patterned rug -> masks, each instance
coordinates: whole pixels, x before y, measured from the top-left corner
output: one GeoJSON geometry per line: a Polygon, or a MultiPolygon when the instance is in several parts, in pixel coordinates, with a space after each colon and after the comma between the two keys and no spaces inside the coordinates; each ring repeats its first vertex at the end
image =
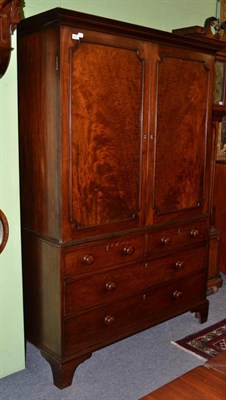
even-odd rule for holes
{"type": "Polygon", "coordinates": [[[172,343],[175,345],[180,347],[186,351],[193,353],[197,357],[203,359],[210,359],[218,354],[222,351],[226,350],[226,318],[220,322],[213,325],[196,333],[188,336],[182,339],[172,343]]]}

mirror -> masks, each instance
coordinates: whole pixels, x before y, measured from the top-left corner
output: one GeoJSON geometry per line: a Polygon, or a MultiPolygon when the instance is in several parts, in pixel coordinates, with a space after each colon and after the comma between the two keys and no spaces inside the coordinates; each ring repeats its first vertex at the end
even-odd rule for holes
{"type": "Polygon", "coordinates": [[[225,115],[219,123],[218,122],[217,140],[217,160],[226,160],[226,117],[225,115]]]}
{"type": "Polygon", "coordinates": [[[215,71],[214,78],[214,86],[213,101],[215,105],[223,106],[224,105],[225,97],[225,89],[226,69],[226,62],[218,61],[216,61],[215,64],[214,73],[215,71]]]}
{"type": "Polygon", "coordinates": [[[11,36],[17,25],[21,19],[21,14],[22,0],[0,0],[0,79],[7,70],[10,59],[10,55],[12,50],[11,45],[11,36]]]}
{"type": "Polygon", "coordinates": [[[6,217],[2,211],[1,209],[0,212],[0,253],[2,252],[5,247],[6,244],[8,240],[9,233],[8,222],[6,217]]]}

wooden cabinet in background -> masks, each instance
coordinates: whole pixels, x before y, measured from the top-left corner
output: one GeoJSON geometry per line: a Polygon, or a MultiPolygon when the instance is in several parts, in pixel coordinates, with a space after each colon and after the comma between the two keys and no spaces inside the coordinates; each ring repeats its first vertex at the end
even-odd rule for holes
{"type": "Polygon", "coordinates": [[[218,229],[219,229],[221,233],[220,238],[220,270],[226,275],[226,201],[225,203],[226,195],[226,161],[224,162],[216,162],[215,183],[215,195],[214,202],[216,209],[216,225],[218,229]]]}
{"type": "Polygon", "coordinates": [[[208,301],[206,297],[209,254],[213,158],[214,153],[211,124],[214,55],[216,44],[198,42],[167,33],[61,9],[55,9],[22,21],[18,33],[19,112],[22,233],[23,252],[25,320],[26,337],[39,348],[51,365],[55,384],[61,389],[71,384],[75,368],[97,349],[187,311],[197,312],[201,322],[207,321],[208,301]]]}
{"type": "Polygon", "coordinates": [[[214,201],[213,203],[215,211],[215,222],[216,226],[220,231],[220,257],[219,262],[221,271],[226,275],[226,200],[225,202],[226,196],[226,51],[217,54],[215,62],[214,96],[213,119],[213,123],[216,140],[216,164],[214,190],[214,201]]]}

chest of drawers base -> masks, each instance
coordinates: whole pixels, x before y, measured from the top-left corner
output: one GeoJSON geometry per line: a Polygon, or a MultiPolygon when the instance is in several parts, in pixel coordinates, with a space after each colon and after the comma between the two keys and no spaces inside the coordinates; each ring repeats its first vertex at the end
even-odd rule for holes
{"type": "MultiPolygon", "coordinates": [[[[181,242],[176,239],[178,228],[165,229],[154,233],[152,238],[150,233],[128,234],[71,246],[56,245],[28,231],[23,230],[23,255],[25,298],[25,324],[27,340],[38,347],[51,366],[55,385],[61,389],[71,384],[76,367],[91,356],[92,352],[190,310],[197,315],[201,323],[207,321],[208,311],[208,302],[206,298],[207,252],[204,230],[200,230],[198,235],[194,238],[189,235],[191,228],[190,223],[179,227],[181,242]],[[153,243],[157,246],[167,233],[172,244],[163,245],[161,253],[155,250],[153,243]]],[[[197,223],[193,223],[192,227],[197,228],[197,223]]]]}
{"type": "MultiPolygon", "coordinates": [[[[41,348],[41,353],[44,358],[48,361],[51,367],[53,377],[53,381],[54,385],[60,389],[63,389],[71,385],[73,381],[74,375],[78,366],[82,363],[90,358],[93,352],[88,352],[84,354],[76,356],[71,356],[60,359],[54,354],[48,350],[41,348]]],[[[200,323],[203,323],[207,321],[209,302],[207,300],[196,305],[193,309],[189,310],[183,310],[182,312],[190,311],[195,313],[195,316],[199,318],[200,323]]],[[[114,339],[113,342],[124,338],[132,334],[138,333],[140,330],[147,329],[159,323],[169,319],[169,316],[162,320],[162,316],[156,319],[156,321],[142,326],[137,330],[133,330],[133,331],[114,339]]],[[[104,344],[102,344],[93,349],[93,351],[98,350],[98,348],[102,348],[104,344]]],[[[104,343],[106,345],[111,344],[112,341],[104,343]]],[[[176,315],[172,315],[173,318],[176,315]]]]}

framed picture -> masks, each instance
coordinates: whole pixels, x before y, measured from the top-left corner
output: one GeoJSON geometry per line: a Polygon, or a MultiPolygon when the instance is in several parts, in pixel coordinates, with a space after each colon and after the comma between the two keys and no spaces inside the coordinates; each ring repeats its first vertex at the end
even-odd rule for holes
{"type": "Polygon", "coordinates": [[[214,71],[214,85],[213,102],[215,106],[225,106],[225,99],[226,71],[226,62],[218,61],[215,62],[214,71]]]}
{"type": "Polygon", "coordinates": [[[223,116],[221,123],[220,121],[218,125],[217,140],[217,160],[225,160],[226,162],[226,116],[223,116]]]}

